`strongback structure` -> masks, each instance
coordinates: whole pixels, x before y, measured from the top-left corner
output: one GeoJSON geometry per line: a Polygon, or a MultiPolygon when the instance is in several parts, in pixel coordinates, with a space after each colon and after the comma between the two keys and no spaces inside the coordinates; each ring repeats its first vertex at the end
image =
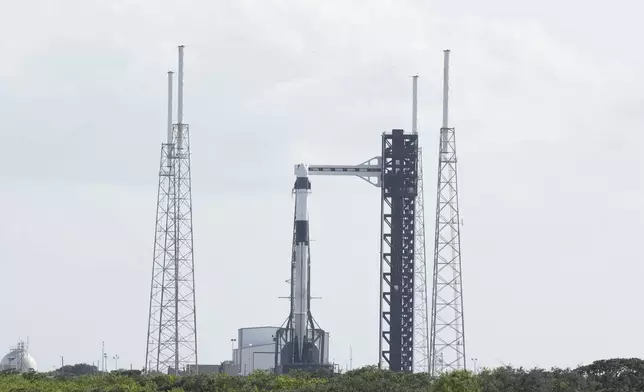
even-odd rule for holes
{"type": "Polygon", "coordinates": [[[460,223],[458,204],[457,169],[455,130],[448,125],[449,53],[447,49],[444,53],[443,107],[443,123],[440,132],[437,195],[433,277],[430,355],[430,371],[433,376],[443,372],[466,369],[465,343],[461,268],[460,223]]]}
{"type": "Polygon", "coordinates": [[[168,72],[168,128],[167,143],[162,143],[154,249],[145,368],[147,372],[158,372],[176,374],[193,372],[198,369],[195,294],[193,251],[192,212],[189,127],[183,121],[183,46],[179,46],[177,123],[173,125],[172,114],[172,72],[168,72]]]}
{"type": "Polygon", "coordinates": [[[328,357],[324,354],[328,352],[328,334],[318,326],[311,313],[311,278],[310,274],[311,260],[309,228],[308,197],[311,191],[308,169],[305,164],[297,164],[295,168],[296,179],[293,191],[295,195],[295,206],[291,263],[290,294],[290,310],[289,315],[283,327],[277,330],[275,338],[275,372],[284,374],[294,370],[301,370],[314,371],[321,370],[333,371],[333,365],[328,363],[328,357]]]}

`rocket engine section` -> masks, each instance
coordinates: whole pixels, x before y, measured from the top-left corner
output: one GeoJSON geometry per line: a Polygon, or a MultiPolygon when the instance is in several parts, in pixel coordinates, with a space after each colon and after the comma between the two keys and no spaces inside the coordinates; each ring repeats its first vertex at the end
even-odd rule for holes
{"type": "Polygon", "coordinates": [[[299,164],[295,166],[296,181],[294,186],[295,202],[294,224],[291,268],[291,293],[290,297],[291,307],[290,313],[283,327],[278,330],[275,339],[276,346],[275,355],[275,372],[283,374],[288,373],[291,369],[314,370],[325,368],[332,372],[333,366],[328,364],[328,334],[319,327],[311,315],[310,270],[310,249],[309,226],[308,197],[311,191],[311,186],[307,165],[299,164]]]}

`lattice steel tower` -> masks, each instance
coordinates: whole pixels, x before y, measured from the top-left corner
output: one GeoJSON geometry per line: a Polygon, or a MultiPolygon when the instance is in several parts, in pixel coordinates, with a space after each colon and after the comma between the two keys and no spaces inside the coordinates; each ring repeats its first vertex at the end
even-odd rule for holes
{"type": "Polygon", "coordinates": [[[463,303],[461,269],[460,224],[458,201],[456,144],[454,128],[448,126],[449,55],[450,50],[444,50],[443,107],[443,122],[440,134],[435,238],[430,345],[430,371],[432,375],[437,375],[445,371],[462,370],[466,367],[463,303]]]}
{"type": "Polygon", "coordinates": [[[146,371],[174,374],[197,372],[197,343],[193,243],[189,127],[183,121],[183,46],[179,46],[177,124],[172,123],[172,72],[168,72],[168,126],[167,143],[162,143],[159,181],[153,267],[150,300],[146,360],[146,371]]]}
{"type": "MultiPolygon", "coordinates": [[[[414,269],[415,267],[414,312],[414,372],[429,372],[429,328],[427,282],[425,227],[423,182],[423,172],[422,149],[419,143],[418,152],[418,179],[417,186],[416,207],[414,269]]],[[[413,77],[412,134],[417,134],[417,85],[418,77],[417,75],[413,77]]]]}

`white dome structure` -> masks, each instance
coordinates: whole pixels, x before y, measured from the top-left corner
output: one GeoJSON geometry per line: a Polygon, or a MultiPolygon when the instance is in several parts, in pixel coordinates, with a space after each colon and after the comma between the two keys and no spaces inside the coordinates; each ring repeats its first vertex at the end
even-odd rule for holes
{"type": "Polygon", "coordinates": [[[0,362],[0,371],[15,370],[19,372],[26,372],[37,371],[37,365],[35,360],[26,350],[24,342],[20,342],[17,347],[4,356],[0,362]]]}

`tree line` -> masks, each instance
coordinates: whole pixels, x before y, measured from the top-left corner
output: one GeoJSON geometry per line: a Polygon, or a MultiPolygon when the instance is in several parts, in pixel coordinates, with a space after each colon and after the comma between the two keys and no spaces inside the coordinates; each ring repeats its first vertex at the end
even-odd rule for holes
{"type": "Polygon", "coordinates": [[[408,374],[379,370],[375,367],[366,367],[341,374],[331,375],[300,373],[281,375],[258,371],[246,377],[223,374],[207,374],[178,377],[170,375],[145,375],[136,370],[101,373],[93,366],[82,364],[67,366],[50,373],[35,373],[15,374],[8,372],[0,373],[0,392],[154,392],[158,391],[173,392],[262,392],[266,391],[321,392],[546,392],[644,392],[644,360],[633,358],[619,358],[599,361],[572,369],[533,369],[513,368],[508,366],[494,369],[484,369],[476,374],[466,371],[451,372],[432,379],[425,373],[408,374]]]}

